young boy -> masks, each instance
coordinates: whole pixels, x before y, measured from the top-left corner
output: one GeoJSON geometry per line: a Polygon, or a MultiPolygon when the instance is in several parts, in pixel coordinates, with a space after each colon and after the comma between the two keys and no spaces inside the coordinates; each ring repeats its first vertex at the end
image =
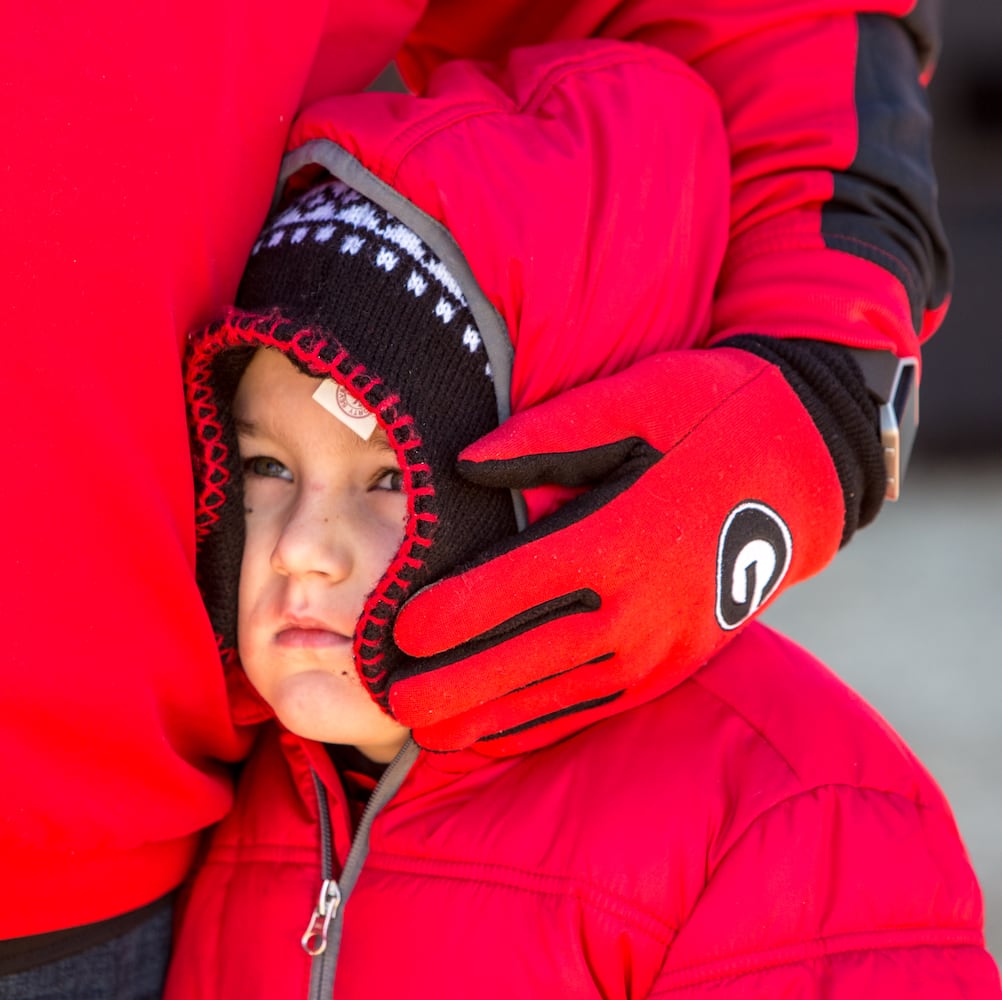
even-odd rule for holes
{"type": "MultiPolygon", "coordinates": [[[[600,45],[548,49],[501,77],[482,67],[456,66],[434,101],[379,95],[332,102],[290,162],[286,197],[254,248],[233,313],[194,337],[187,374],[199,480],[200,581],[231,672],[238,720],[266,724],[242,773],[235,810],[216,831],[186,902],[168,986],[168,997],[381,997],[436,998],[727,996],[999,997],[998,972],[983,946],[980,893],[945,800],[927,773],[877,715],[804,651],[757,623],[738,629],[705,666],[635,654],[630,663],[583,663],[564,691],[595,670],[617,670],[624,688],[611,697],[540,705],[516,661],[504,681],[534,709],[524,726],[498,730],[445,753],[409,698],[407,682],[422,670],[395,645],[393,623],[406,597],[518,532],[525,522],[574,499],[542,482],[523,498],[468,481],[456,467],[460,451],[503,425],[507,415],[652,354],[697,345],[706,331],[726,233],[726,152],[716,111],[700,81],[666,57],[634,46],[600,45]],[[673,127],[645,130],[648,102],[671,100],[673,127]],[[536,183],[513,187],[514,149],[536,183]],[[469,169],[471,149],[493,151],[469,169]]],[[[753,537],[738,552],[726,593],[739,603],[809,571],[820,556],[810,548],[778,463],[775,492],[747,497],[726,524],[768,523],[776,538],[767,556],[753,537]]],[[[734,348],[716,348],[722,361],[719,388],[678,380],[674,411],[714,390],[724,403],[769,378],[770,366],[734,348]]],[[[463,712],[472,702],[445,659],[435,664],[436,718],[463,712]]],[[[834,471],[819,460],[807,478],[816,503],[831,503],[839,488],[834,471]]],[[[816,433],[808,423],[787,428],[790,452],[800,457],[816,433]]],[[[553,429],[565,441],[602,419],[602,412],[582,412],[580,424],[553,429]]],[[[471,592],[456,616],[501,595],[471,592]]],[[[595,560],[610,558],[605,539],[595,538],[595,560]]],[[[615,376],[603,404],[616,407],[615,376]]],[[[720,533],[720,565],[732,535],[720,533]]]]}

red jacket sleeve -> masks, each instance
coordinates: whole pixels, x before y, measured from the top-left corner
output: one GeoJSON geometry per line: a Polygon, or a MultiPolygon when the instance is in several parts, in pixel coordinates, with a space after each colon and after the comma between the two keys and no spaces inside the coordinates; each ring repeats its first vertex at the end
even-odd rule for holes
{"type": "Polygon", "coordinates": [[[671,51],[693,66],[715,89],[724,111],[732,153],[731,233],[709,343],[742,333],[827,340],[849,346],[891,350],[900,355],[917,355],[919,343],[937,327],[948,301],[949,258],[935,204],[936,188],[930,153],[931,125],[925,90],[938,44],[934,5],[928,0],[884,0],[866,5],[850,0],[704,0],[700,3],[593,0],[541,4],[518,0],[473,7],[454,0],[432,0],[400,60],[403,73],[418,87],[433,66],[455,55],[497,59],[510,47],[548,39],[595,35],[639,40],[671,51]]]}

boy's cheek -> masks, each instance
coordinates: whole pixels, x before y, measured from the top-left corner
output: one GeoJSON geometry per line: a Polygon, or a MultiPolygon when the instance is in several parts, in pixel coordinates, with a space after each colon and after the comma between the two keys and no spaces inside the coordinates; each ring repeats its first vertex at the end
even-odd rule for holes
{"type": "Polygon", "coordinates": [[[244,670],[252,677],[252,668],[266,655],[269,635],[263,611],[267,597],[267,577],[263,578],[257,561],[247,559],[249,554],[245,551],[239,586],[237,606],[237,647],[244,670]]]}
{"type": "Polygon", "coordinates": [[[270,704],[273,700],[271,689],[272,674],[267,670],[260,654],[260,650],[253,646],[249,646],[246,650],[241,646],[241,662],[247,676],[255,690],[270,704]]]}
{"type": "Polygon", "coordinates": [[[275,547],[261,519],[247,518],[245,536],[242,556],[238,592],[238,604],[240,608],[252,608],[259,602],[273,575],[271,560],[275,547]]]}

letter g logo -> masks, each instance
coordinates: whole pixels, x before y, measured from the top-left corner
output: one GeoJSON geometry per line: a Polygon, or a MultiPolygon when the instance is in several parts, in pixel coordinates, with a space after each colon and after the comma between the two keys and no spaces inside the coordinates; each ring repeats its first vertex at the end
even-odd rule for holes
{"type": "Polygon", "coordinates": [[[792,540],[788,527],[774,510],[759,502],[745,501],[730,512],[721,531],[718,545],[716,619],[724,630],[733,630],[756,613],[775,591],[788,570],[792,554],[792,540]]]}

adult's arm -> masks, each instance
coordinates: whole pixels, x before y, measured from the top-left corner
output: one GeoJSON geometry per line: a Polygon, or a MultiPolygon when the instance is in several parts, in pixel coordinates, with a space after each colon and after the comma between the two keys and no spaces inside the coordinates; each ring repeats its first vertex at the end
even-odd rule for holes
{"type": "Polygon", "coordinates": [[[931,124],[925,91],[937,45],[934,5],[889,0],[878,10],[842,0],[776,3],[759,0],[717,0],[697,5],[663,2],[507,3],[465,14],[461,2],[432,2],[399,61],[406,78],[419,88],[431,68],[459,55],[500,60],[512,46],[594,35],[636,40],[671,51],[693,66],[712,86],[720,100],[731,148],[732,186],[730,240],[720,276],[712,324],[698,353],[682,352],[617,376],[616,405],[590,440],[577,439],[574,455],[554,447],[552,429],[595,404],[586,391],[523,413],[467,454],[466,471],[483,482],[525,489],[543,481],[594,488],[573,507],[534,525],[521,546],[489,555],[480,566],[415,596],[396,624],[399,644],[430,667],[396,698],[401,714],[428,744],[444,748],[486,735],[508,734],[498,746],[533,742],[530,730],[565,725],[568,714],[613,712],[634,680],[619,672],[641,646],[655,663],[671,657],[681,674],[700,665],[783,588],[818,570],[880,507],[886,484],[877,405],[849,348],[913,359],[941,319],[948,300],[949,260],[936,210],[936,187],[930,159],[931,124]],[[663,496],[692,496],[691,512],[676,504],[663,519],[651,512],[652,478],[624,487],[623,465],[611,446],[638,439],[659,453],[648,458],[663,496]],[[435,665],[465,661],[472,679],[470,704],[461,715],[445,718],[435,708],[435,665]],[[647,415],[653,397],[668,413],[679,377],[708,399],[703,415],[680,415],[679,436],[666,441],[647,415]],[[745,518],[752,534],[739,540],[737,563],[723,555],[730,517],[756,502],[778,516],[778,529],[745,518]],[[742,406],[728,416],[714,391],[734,376],[735,351],[745,358],[742,406]],[[777,581],[765,570],[783,558],[784,524],[794,551],[813,555],[777,581]],[[448,613],[454,602],[470,593],[499,596],[459,621],[448,613]],[[807,477],[820,482],[831,473],[838,487],[823,503],[800,487],[807,477]],[[515,690],[505,689],[504,662],[534,663],[515,690]],[[763,457],[785,471],[762,482],[763,457]],[[714,497],[714,521],[708,525],[699,498],[714,497]],[[620,558],[593,558],[599,539],[620,558]],[[769,378],[754,379],[758,361],[766,361],[769,378]],[[721,620],[720,603],[737,606],[721,620]]]}

